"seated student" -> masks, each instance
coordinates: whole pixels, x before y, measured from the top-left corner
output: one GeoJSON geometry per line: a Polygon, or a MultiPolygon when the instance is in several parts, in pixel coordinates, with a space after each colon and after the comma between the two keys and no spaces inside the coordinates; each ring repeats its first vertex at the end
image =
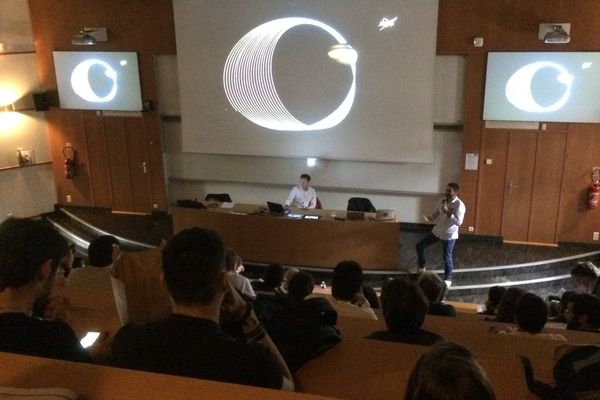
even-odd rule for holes
{"type": "Polygon", "coordinates": [[[10,218],[0,224],[0,351],[82,362],[92,362],[89,354],[83,349],[73,331],[66,323],[33,318],[32,314],[34,305],[37,300],[49,297],[53,288],[56,275],[68,254],[68,246],[66,240],[46,221],[10,218]]]}
{"type": "Polygon", "coordinates": [[[396,278],[385,283],[382,290],[381,302],[387,330],[374,332],[368,336],[368,338],[380,340],[399,342],[421,345],[431,345],[445,339],[440,335],[421,329],[427,313],[428,305],[427,299],[419,287],[413,282],[408,281],[404,279],[396,278]]]}
{"type": "Polygon", "coordinates": [[[344,261],[337,264],[333,272],[331,291],[333,299],[332,304],[339,316],[364,318],[377,320],[378,319],[370,305],[362,293],[362,267],[356,261],[344,261]]]}
{"type": "Polygon", "coordinates": [[[437,274],[428,271],[420,274],[417,283],[425,295],[429,303],[428,314],[452,317],[456,317],[456,312],[453,306],[445,303],[443,300],[444,294],[447,289],[445,284],[437,274]]]}
{"type": "Polygon", "coordinates": [[[485,310],[477,314],[489,315],[493,316],[496,315],[497,308],[499,304],[502,297],[506,291],[506,288],[501,286],[494,286],[489,288],[488,292],[488,296],[485,302],[485,310]]]}
{"type": "Polygon", "coordinates": [[[516,323],[515,316],[515,309],[518,298],[522,295],[526,293],[524,290],[516,287],[511,287],[506,290],[501,299],[496,311],[496,322],[512,323],[516,323]]]}
{"type": "Polygon", "coordinates": [[[198,228],[182,230],[170,240],[162,251],[162,264],[165,284],[172,298],[174,314],[164,319],[139,326],[128,324],[117,333],[112,344],[112,357],[116,365],[121,367],[256,386],[290,389],[294,387],[290,372],[280,354],[254,313],[251,304],[244,301],[228,279],[224,266],[224,244],[215,232],[198,228]],[[239,342],[226,335],[219,326],[219,321],[228,320],[239,321],[246,343],[239,342]]]}
{"type": "Polygon", "coordinates": [[[300,271],[299,269],[295,268],[291,267],[293,268],[289,268],[285,271],[283,281],[280,286],[277,290],[278,293],[283,294],[287,293],[288,291],[289,283],[293,276],[300,271]]]}
{"type": "Polygon", "coordinates": [[[553,302],[550,304],[553,305],[553,310],[555,314],[551,320],[558,323],[567,323],[565,314],[567,309],[568,302],[572,296],[578,293],[574,291],[565,291],[560,298],[559,303],[553,302]]]}
{"type": "Polygon", "coordinates": [[[362,293],[369,303],[372,309],[378,309],[380,308],[380,304],[379,299],[376,292],[372,286],[363,283],[362,288],[362,293]]]}
{"type": "Polygon", "coordinates": [[[299,271],[294,274],[289,282],[288,287],[288,295],[296,302],[301,302],[314,291],[314,281],[311,275],[303,271],[299,271]]]}
{"type": "Polygon", "coordinates": [[[435,345],[418,360],[410,375],[405,394],[404,400],[448,400],[452,399],[489,400],[494,400],[495,396],[492,386],[483,369],[476,360],[472,352],[464,346],[450,342],[443,342],[435,345]]]}
{"type": "Polygon", "coordinates": [[[225,268],[229,278],[235,288],[241,293],[251,299],[256,299],[256,294],[253,288],[250,280],[242,275],[240,274],[245,270],[242,262],[242,258],[230,249],[225,249],[225,268]]]}
{"type": "Polygon", "coordinates": [[[565,314],[567,322],[567,329],[572,330],[576,330],[596,332],[600,331],[600,298],[587,293],[585,294],[576,294],[570,298],[567,305],[567,309],[565,314]]]}
{"type": "Polygon", "coordinates": [[[275,294],[278,290],[283,281],[284,277],[284,270],[282,266],[278,263],[274,263],[269,265],[265,268],[262,280],[252,281],[252,286],[255,291],[265,293],[275,294]]]}
{"type": "Polygon", "coordinates": [[[578,285],[583,286],[586,292],[594,295],[600,297],[600,270],[592,263],[588,261],[583,262],[578,262],[575,266],[571,271],[571,275],[578,285]]]}

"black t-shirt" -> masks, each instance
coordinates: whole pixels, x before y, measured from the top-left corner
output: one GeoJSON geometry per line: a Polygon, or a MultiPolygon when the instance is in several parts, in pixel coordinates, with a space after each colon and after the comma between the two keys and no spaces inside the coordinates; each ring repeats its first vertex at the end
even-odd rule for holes
{"type": "Polygon", "coordinates": [[[440,302],[432,304],[429,307],[428,314],[441,316],[456,317],[456,313],[455,309],[452,305],[440,302]]]}
{"type": "Polygon", "coordinates": [[[386,341],[429,346],[445,339],[442,336],[422,329],[398,333],[387,331],[377,331],[370,334],[367,338],[372,339],[386,341]]]}
{"type": "Polygon", "coordinates": [[[83,349],[73,331],[67,324],[30,317],[22,313],[17,312],[0,314],[0,351],[28,355],[82,362],[92,362],[90,355],[83,349]]]}
{"type": "Polygon", "coordinates": [[[112,358],[119,367],[169,374],[279,389],[282,385],[283,375],[275,357],[268,348],[258,343],[241,343],[226,335],[217,323],[209,320],[174,314],[165,319],[140,326],[129,324],[122,328],[115,337],[112,346],[112,358]]]}

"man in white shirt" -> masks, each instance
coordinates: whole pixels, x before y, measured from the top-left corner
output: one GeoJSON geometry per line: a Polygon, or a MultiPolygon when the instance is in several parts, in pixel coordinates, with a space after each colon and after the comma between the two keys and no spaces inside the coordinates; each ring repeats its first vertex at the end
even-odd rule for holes
{"type": "Polygon", "coordinates": [[[307,209],[313,209],[316,207],[317,197],[316,191],[310,186],[311,177],[307,174],[302,174],[300,177],[300,181],[299,185],[294,187],[291,191],[285,203],[286,207],[287,206],[297,207],[307,209]]]}
{"type": "Polygon", "coordinates": [[[441,240],[443,244],[444,274],[444,280],[449,288],[451,285],[453,266],[453,250],[455,242],[459,235],[458,230],[463,221],[466,208],[463,202],[458,198],[459,186],[457,183],[448,183],[446,190],[446,196],[439,200],[433,211],[428,215],[423,217],[425,221],[430,222],[436,221],[434,228],[420,241],[416,245],[419,269],[424,270],[426,262],[425,257],[425,249],[432,244],[441,240]]]}

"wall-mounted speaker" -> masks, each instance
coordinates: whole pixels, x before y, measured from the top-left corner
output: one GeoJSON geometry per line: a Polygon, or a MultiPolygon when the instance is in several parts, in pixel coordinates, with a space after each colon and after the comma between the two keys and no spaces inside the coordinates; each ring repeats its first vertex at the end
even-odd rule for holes
{"type": "Polygon", "coordinates": [[[35,111],[45,111],[49,110],[50,106],[49,105],[49,97],[47,92],[40,92],[36,93],[33,93],[33,98],[35,111]]]}

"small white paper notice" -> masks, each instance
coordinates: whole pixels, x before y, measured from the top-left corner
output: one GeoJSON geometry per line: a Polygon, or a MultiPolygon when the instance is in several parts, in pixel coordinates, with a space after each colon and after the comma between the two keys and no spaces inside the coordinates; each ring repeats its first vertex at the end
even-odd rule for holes
{"type": "Polygon", "coordinates": [[[465,170],[478,170],[478,163],[479,157],[478,153],[466,153],[465,160],[465,170]]]}

